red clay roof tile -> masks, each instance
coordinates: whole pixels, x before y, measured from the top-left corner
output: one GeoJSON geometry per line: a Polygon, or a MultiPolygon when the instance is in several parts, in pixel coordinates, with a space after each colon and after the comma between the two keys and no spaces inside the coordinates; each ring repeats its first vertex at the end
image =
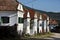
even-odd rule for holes
{"type": "Polygon", "coordinates": [[[15,0],[0,0],[0,11],[16,11],[17,9],[18,2],[15,0]]]}

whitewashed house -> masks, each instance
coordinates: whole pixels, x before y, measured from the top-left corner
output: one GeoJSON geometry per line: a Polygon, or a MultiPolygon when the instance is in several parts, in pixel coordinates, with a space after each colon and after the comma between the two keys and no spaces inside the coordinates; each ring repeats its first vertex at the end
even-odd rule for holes
{"type": "Polygon", "coordinates": [[[0,0],[0,26],[12,26],[17,23],[17,8],[18,2],[17,4],[16,0],[0,0]],[[12,3],[12,1],[13,1],[13,2],[12,3]]]}

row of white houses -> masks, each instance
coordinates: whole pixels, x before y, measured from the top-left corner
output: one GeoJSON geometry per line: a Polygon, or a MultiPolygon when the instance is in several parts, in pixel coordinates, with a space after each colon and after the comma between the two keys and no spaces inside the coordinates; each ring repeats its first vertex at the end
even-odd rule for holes
{"type": "Polygon", "coordinates": [[[37,16],[38,12],[36,13],[34,13],[34,15],[33,14],[33,11],[31,10],[32,13],[28,12],[30,11],[28,9],[26,13],[26,19],[24,15],[25,13],[25,12],[22,5],[19,4],[18,6],[18,10],[21,10],[22,11],[18,11],[18,19],[19,17],[22,18],[18,21],[24,21],[22,22],[18,23],[17,30],[20,35],[21,31],[22,33],[25,32],[26,34],[30,34],[31,35],[39,33],[43,33],[44,30],[44,33],[49,32],[49,17],[47,16],[45,17],[47,18],[43,20],[42,16],[44,15],[40,14],[39,16],[39,20],[38,18],[38,14],[37,16]],[[34,17],[32,21],[31,19],[31,16],[32,14],[34,17]],[[22,9],[20,9],[20,8],[21,8],[22,9]],[[23,19],[24,17],[24,20],[23,19]],[[32,23],[31,24],[31,22],[32,22],[32,23]]]}
{"type": "MultiPolygon", "coordinates": [[[[43,20],[43,15],[38,13],[34,13],[34,16],[33,16],[34,18],[31,20],[31,15],[30,15],[31,13],[29,12],[29,10],[27,10],[27,12],[26,12],[26,18],[24,17],[25,11],[24,11],[24,8],[23,5],[17,2],[17,0],[14,0],[14,2],[13,3],[9,3],[12,2],[12,0],[9,0],[9,1],[5,0],[6,3],[3,2],[2,0],[3,3],[5,4],[8,3],[7,5],[2,6],[4,4],[0,5],[0,26],[13,26],[14,24],[19,24],[17,25],[17,32],[18,32],[18,34],[22,34],[23,32],[25,32],[25,34],[29,34],[29,35],[37,34],[37,33],[43,33],[43,30],[46,33],[46,32],[49,32],[49,17],[48,16],[46,16],[46,19],[43,20]],[[37,14],[39,14],[39,19],[38,17],[37,14]],[[14,5],[12,6],[12,4],[14,5]],[[32,21],[32,24],[31,24],[32,21]],[[8,4],[10,4],[8,5],[8,4]],[[10,7],[11,6],[11,7],[10,7]],[[15,6],[16,6],[16,7],[15,6]]],[[[33,14],[33,13],[32,14],[33,14]]]]}

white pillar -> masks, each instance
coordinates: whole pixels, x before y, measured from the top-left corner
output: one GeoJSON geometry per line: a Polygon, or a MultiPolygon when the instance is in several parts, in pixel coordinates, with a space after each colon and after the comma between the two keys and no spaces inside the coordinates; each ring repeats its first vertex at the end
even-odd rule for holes
{"type": "Polygon", "coordinates": [[[49,17],[47,17],[47,32],[49,32],[49,17]]]}
{"type": "Polygon", "coordinates": [[[28,11],[27,16],[27,23],[26,26],[27,24],[26,34],[30,34],[30,15],[28,11]]]}
{"type": "Polygon", "coordinates": [[[44,32],[46,32],[47,24],[47,20],[44,20],[44,32]]]}
{"type": "Polygon", "coordinates": [[[39,33],[42,33],[42,15],[40,15],[39,26],[39,33]]]}
{"type": "Polygon", "coordinates": [[[36,33],[37,35],[37,22],[38,18],[37,20],[37,14],[35,14],[34,17],[34,21],[33,30],[33,34],[35,34],[36,33]]]}

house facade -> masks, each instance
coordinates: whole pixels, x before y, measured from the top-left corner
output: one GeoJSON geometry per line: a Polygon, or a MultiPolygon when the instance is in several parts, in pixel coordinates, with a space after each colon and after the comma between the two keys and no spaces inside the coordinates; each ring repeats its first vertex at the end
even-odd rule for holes
{"type": "Polygon", "coordinates": [[[33,35],[39,33],[44,33],[45,31],[45,33],[48,32],[49,32],[49,16],[48,16],[45,14],[43,14],[39,12],[35,11],[31,9],[28,9],[24,7],[23,6],[21,3],[17,2],[17,0],[1,0],[0,3],[1,1],[0,6],[0,26],[10,26],[10,27],[16,24],[17,24],[17,30],[18,34],[21,34],[21,36],[23,32],[26,34],[33,35]]]}

